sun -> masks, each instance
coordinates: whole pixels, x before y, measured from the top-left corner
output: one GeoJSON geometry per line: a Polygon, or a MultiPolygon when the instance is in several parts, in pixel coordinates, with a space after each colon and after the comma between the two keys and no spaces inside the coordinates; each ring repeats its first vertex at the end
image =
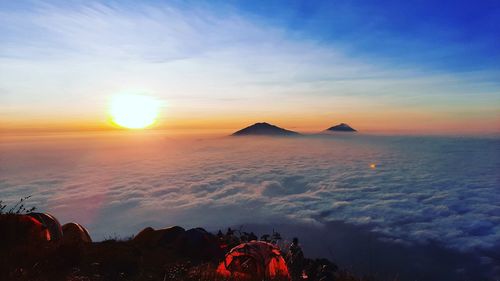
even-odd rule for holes
{"type": "Polygon", "coordinates": [[[136,94],[121,94],[113,97],[110,104],[109,113],[113,123],[125,128],[134,129],[141,129],[153,125],[159,116],[160,102],[151,96],[136,94]]]}

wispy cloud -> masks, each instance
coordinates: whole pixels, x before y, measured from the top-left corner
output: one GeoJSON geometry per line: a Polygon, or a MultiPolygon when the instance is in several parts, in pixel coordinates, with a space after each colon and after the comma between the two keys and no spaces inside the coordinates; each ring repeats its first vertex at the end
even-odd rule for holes
{"type": "Polygon", "coordinates": [[[12,11],[2,11],[0,33],[4,35],[0,52],[0,84],[5,118],[21,119],[25,116],[50,119],[59,116],[89,120],[105,120],[106,101],[113,93],[132,89],[149,92],[169,102],[169,115],[178,118],[208,118],[216,112],[238,117],[247,116],[254,118],[275,112],[287,117],[295,114],[352,116],[372,112],[371,116],[380,116],[392,109],[406,109],[434,114],[428,107],[448,113],[447,120],[458,123],[457,119],[461,113],[482,114],[482,129],[492,125],[499,117],[494,114],[499,96],[498,73],[481,71],[470,73],[445,73],[398,66],[349,56],[345,48],[306,37],[291,36],[289,29],[228,9],[219,12],[206,5],[140,4],[104,4],[97,2],[86,4],[56,6],[42,2],[29,8],[12,11]],[[268,100],[281,100],[279,109],[268,100]]]}

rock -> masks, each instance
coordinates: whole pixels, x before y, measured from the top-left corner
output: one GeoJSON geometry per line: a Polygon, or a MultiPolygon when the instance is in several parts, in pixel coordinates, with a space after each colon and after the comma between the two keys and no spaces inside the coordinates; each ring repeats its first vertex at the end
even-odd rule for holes
{"type": "Polygon", "coordinates": [[[217,260],[223,256],[223,253],[220,247],[218,238],[216,236],[202,228],[193,228],[185,232],[183,236],[182,251],[185,256],[190,258],[196,261],[204,261],[217,260]]]}
{"type": "Polygon", "coordinates": [[[338,266],[327,259],[322,258],[318,259],[305,259],[304,266],[304,271],[307,276],[309,280],[316,280],[323,281],[334,280],[334,276],[336,271],[338,270],[338,266]]]}
{"type": "Polygon", "coordinates": [[[177,226],[161,229],[156,230],[151,227],[148,227],[139,232],[132,240],[135,243],[145,246],[152,247],[173,246],[178,243],[178,241],[185,232],[184,228],[177,226]]]}

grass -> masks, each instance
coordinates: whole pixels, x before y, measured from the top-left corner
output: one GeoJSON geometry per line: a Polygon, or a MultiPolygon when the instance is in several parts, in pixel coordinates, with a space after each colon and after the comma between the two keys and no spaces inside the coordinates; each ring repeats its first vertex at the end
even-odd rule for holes
{"type": "MultiPolygon", "coordinates": [[[[134,241],[132,237],[122,238],[114,235],[101,242],[73,244],[47,241],[35,241],[28,235],[22,236],[23,232],[17,227],[11,229],[16,216],[32,212],[36,208],[25,208],[25,202],[30,196],[21,199],[13,207],[9,208],[0,201],[0,257],[0,280],[35,281],[148,281],[156,280],[161,281],[229,281],[215,273],[221,257],[207,257],[188,251],[167,245],[151,247],[134,241]],[[13,243],[17,241],[24,241],[21,243],[13,243]]],[[[368,281],[373,279],[367,278],[359,278],[347,270],[337,270],[337,266],[324,259],[305,259],[305,269],[309,277],[308,281],[320,280],[316,276],[320,267],[326,263],[331,270],[335,281],[368,281]]],[[[233,235],[224,238],[231,238],[232,244],[229,248],[244,241],[249,234],[240,230],[233,235]]],[[[273,231],[273,235],[269,235],[263,239],[271,238],[277,240],[281,240],[279,233],[273,231]]]]}
{"type": "Polygon", "coordinates": [[[24,203],[32,196],[28,196],[21,198],[18,202],[8,209],[7,208],[8,205],[6,204],[1,200],[0,201],[0,214],[27,214],[35,211],[37,207],[33,207],[27,208],[26,207],[24,203]]]}
{"type": "MultiPolygon", "coordinates": [[[[43,245],[36,245],[35,249],[30,246],[22,245],[9,252],[1,251],[0,256],[0,280],[37,281],[81,281],[124,281],[128,280],[143,281],[150,281],[154,280],[163,281],[229,281],[216,275],[215,270],[219,260],[196,261],[173,250],[164,247],[154,248],[144,248],[135,244],[133,240],[108,240],[89,244],[67,245],[47,242],[43,245]]],[[[358,278],[348,271],[339,269],[335,274],[335,281],[367,281],[371,278],[358,278]]]]}

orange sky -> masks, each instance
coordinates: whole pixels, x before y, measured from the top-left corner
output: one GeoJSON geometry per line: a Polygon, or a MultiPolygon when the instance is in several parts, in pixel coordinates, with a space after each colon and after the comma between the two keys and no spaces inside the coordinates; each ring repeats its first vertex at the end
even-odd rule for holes
{"type": "MultiPolygon", "coordinates": [[[[167,130],[180,132],[185,131],[205,133],[209,132],[225,134],[242,128],[257,122],[268,122],[288,129],[306,133],[318,132],[338,123],[345,122],[362,132],[371,133],[418,134],[492,134],[499,133],[500,115],[498,114],[492,119],[489,114],[468,116],[464,114],[461,118],[457,118],[454,113],[393,110],[375,111],[369,112],[356,112],[352,113],[342,112],[282,114],[263,113],[259,115],[255,114],[207,114],[192,118],[183,115],[177,116],[164,112],[148,130],[167,130]]],[[[17,134],[55,132],[77,132],[94,131],[127,130],[114,124],[104,114],[97,118],[88,117],[84,118],[20,118],[3,120],[0,124],[0,129],[3,134],[17,134]]]]}
{"type": "Polygon", "coordinates": [[[428,68],[416,63],[410,65],[403,57],[400,61],[383,60],[376,56],[370,57],[356,56],[342,45],[294,36],[283,26],[271,26],[240,14],[229,14],[223,17],[208,10],[184,10],[164,4],[165,9],[150,8],[140,12],[133,11],[125,12],[118,7],[85,6],[61,7],[46,5],[27,14],[22,9],[14,11],[2,26],[7,28],[8,42],[0,51],[0,130],[2,134],[66,131],[96,131],[116,130],[108,115],[110,99],[126,93],[149,95],[162,103],[160,115],[152,129],[231,132],[256,122],[267,122],[300,132],[316,132],[342,122],[347,123],[362,132],[424,134],[485,134],[500,133],[500,85],[498,81],[498,71],[478,68],[456,71],[428,68]],[[147,14],[157,10],[153,18],[147,14]]]}

